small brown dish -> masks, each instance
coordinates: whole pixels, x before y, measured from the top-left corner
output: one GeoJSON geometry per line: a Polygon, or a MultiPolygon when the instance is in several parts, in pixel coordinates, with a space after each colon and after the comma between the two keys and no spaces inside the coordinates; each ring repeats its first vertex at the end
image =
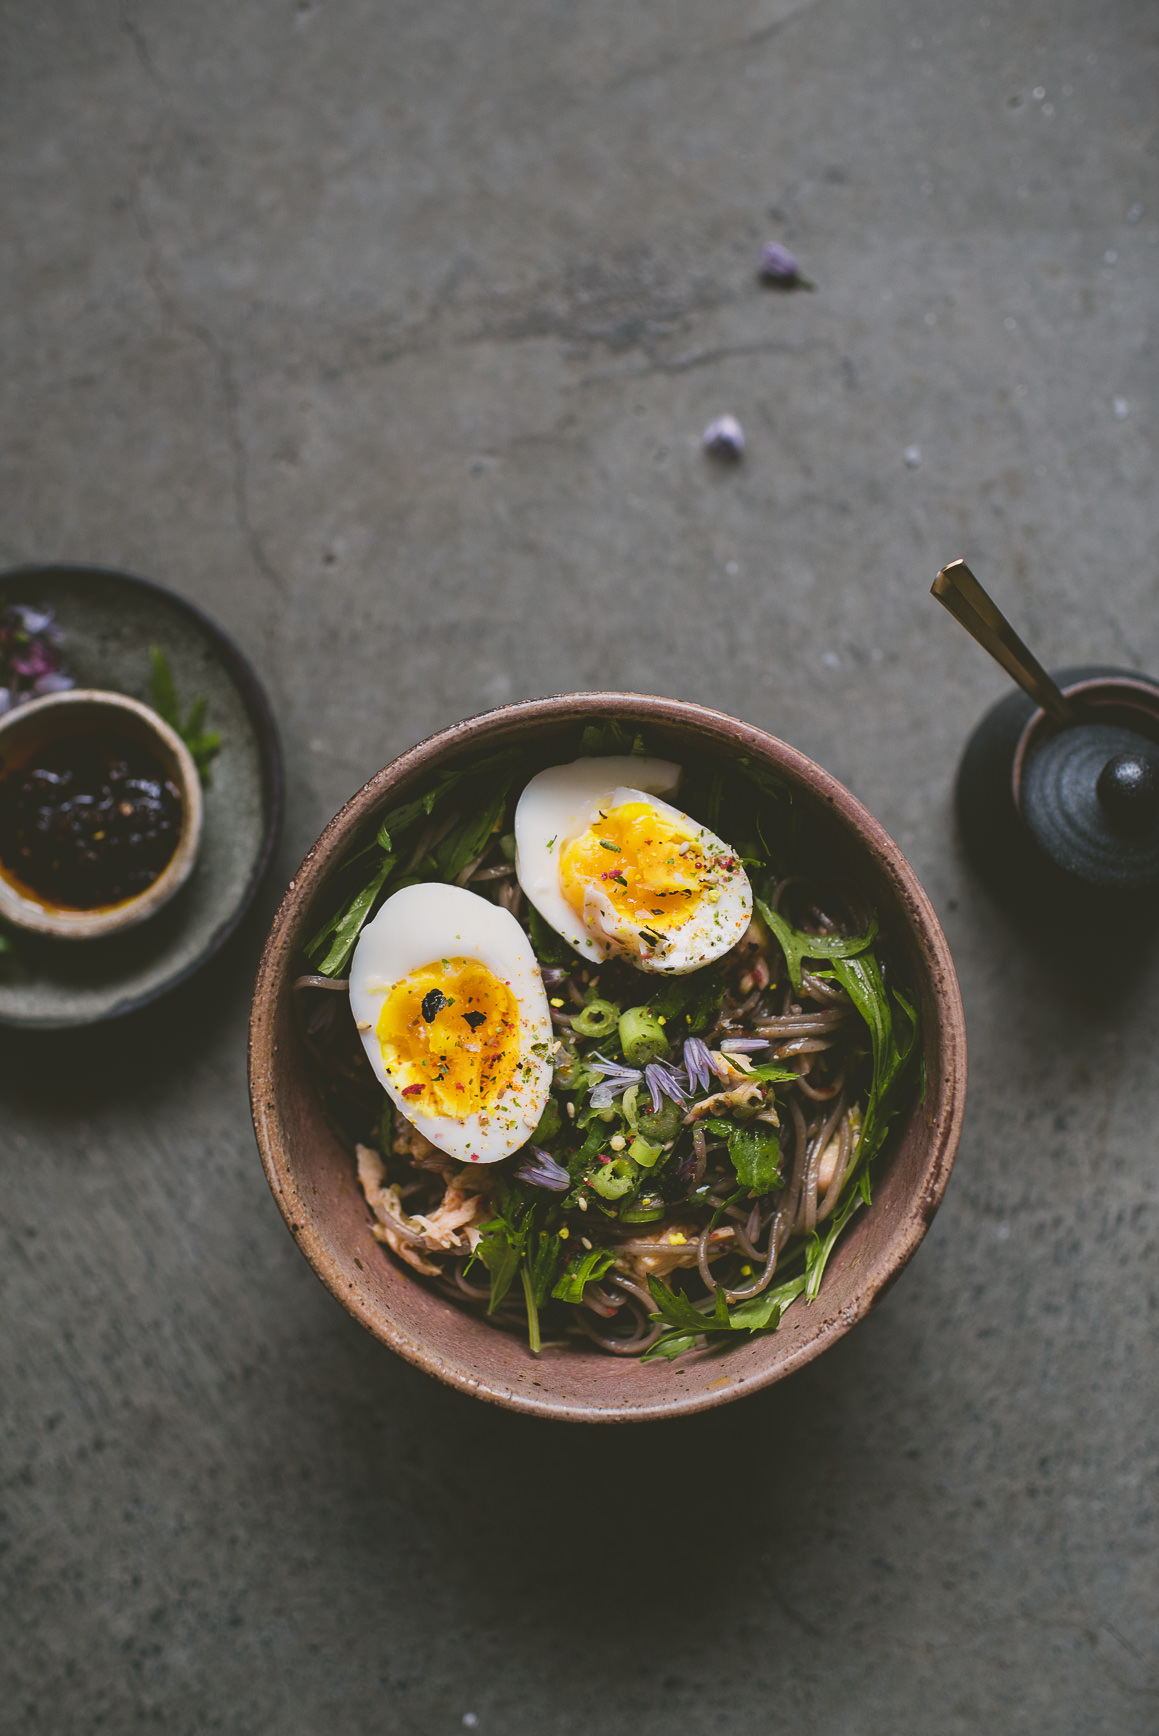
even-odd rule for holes
{"type": "Polygon", "coordinates": [[[921,1242],[946,1186],[961,1130],[966,1082],[965,1026],[952,959],[933,909],[900,849],[846,789],[804,755],[763,731],[701,706],[650,696],[595,692],[518,703],[472,718],[417,745],[374,776],[329,824],[288,887],[265,947],[256,986],[250,1029],[251,1096],[258,1144],[271,1189],[293,1235],[318,1275],[355,1318],[386,1345],[445,1383],[504,1407],[555,1419],[595,1422],[659,1419],[707,1409],[769,1385],[812,1360],[846,1333],[890,1286],[921,1242]],[[421,793],[436,773],[510,746],[532,749],[548,765],[568,752],[580,721],[617,719],[647,735],[649,750],[679,760],[682,753],[732,760],[742,755],[779,776],[842,872],[853,875],[877,910],[897,969],[919,1004],[924,1045],[925,1095],[900,1117],[876,1166],[873,1205],[855,1215],[834,1252],[817,1301],[790,1308],[777,1332],[660,1363],[607,1356],[595,1349],[545,1347],[537,1358],[523,1342],[448,1301],[399,1266],[370,1237],[370,1217],[351,1158],[327,1122],[294,1016],[292,983],[303,969],[303,945],[329,910],[341,865],[371,840],[386,810],[421,793]]]}
{"type": "Polygon", "coordinates": [[[34,699],[0,718],[0,917],[19,928],[63,940],[93,940],[139,926],[165,906],[186,882],[194,866],[202,828],[201,782],[188,748],[173,729],[147,706],[123,694],[80,688],[34,699]],[[81,817],[74,811],[59,815],[73,827],[68,866],[61,868],[62,849],[45,844],[39,860],[17,861],[6,845],[9,831],[8,790],[22,778],[37,778],[50,793],[63,767],[91,769],[113,761],[131,780],[121,788],[119,802],[107,802],[112,821],[83,816],[87,832],[80,834],[81,817]],[[127,835],[140,824],[135,805],[148,799],[141,787],[147,782],[163,790],[167,826],[174,839],[153,846],[148,868],[134,864],[128,875],[109,868],[114,825],[127,835]]]}

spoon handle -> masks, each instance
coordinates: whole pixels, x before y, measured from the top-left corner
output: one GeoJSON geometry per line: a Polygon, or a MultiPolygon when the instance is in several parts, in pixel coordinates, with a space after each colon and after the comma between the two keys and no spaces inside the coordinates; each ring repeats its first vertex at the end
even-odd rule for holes
{"type": "Polygon", "coordinates": [[[941,569],[931,588],[931,593],[1057,725],[1064,727],[1075,721],[1073,709],[1055,683],[1030,652],[963,560],[958,559],[941,569]]]}

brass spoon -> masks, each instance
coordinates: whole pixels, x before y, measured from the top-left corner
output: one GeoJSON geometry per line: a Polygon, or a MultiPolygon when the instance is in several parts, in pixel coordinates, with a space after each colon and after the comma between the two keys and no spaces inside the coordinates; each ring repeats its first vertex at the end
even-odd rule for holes
{"type": "Polygon", "coordinates": [[[966,630],[1001,666],[1058,727],[1066,727],[1076,720],[1075,710],[1052,679],[1033,656],[963,560],[957,559],[941,569],[931,588],[931,593],[966,630]]]}

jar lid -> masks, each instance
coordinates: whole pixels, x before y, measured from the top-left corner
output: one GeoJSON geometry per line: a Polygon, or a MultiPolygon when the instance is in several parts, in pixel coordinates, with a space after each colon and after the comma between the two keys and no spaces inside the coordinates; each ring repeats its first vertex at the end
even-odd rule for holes
{"type": "Polygon", "coordinates": [[[1159,744],[1134,730],[1114,724],[1078,723],[1051,736],[1031,756],[1022,773],[1020,803],[1023,818],[1040,846],[1061,868],[1091,886],[1137,891],[1159,883],[1159,744]]]}

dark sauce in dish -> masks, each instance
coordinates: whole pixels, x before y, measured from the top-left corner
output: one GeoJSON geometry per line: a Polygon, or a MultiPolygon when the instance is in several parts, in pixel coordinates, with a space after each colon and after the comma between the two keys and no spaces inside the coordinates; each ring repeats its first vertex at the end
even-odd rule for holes
{"type": "Polygon", "coordinates": [[[37,751],[30,763],[0,780],[0,863],[36,897],[58,907],[87,910],[119,903],[146,891],[160,875],[176,851],[182,824],[182,795],[157,758],[141,743],[107,732],[94,732],[55,740],[37,751]]]}

